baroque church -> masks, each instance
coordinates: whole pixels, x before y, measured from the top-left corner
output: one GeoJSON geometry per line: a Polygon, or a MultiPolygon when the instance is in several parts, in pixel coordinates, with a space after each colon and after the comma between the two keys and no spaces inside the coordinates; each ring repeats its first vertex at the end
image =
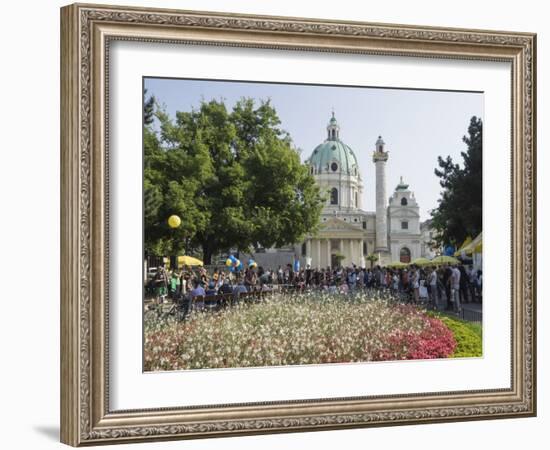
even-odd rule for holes
{"type": "Polygon", "coordinates": [[[369,267],[371,263],[366,261],[367,255],[375,255],[376,259],[373,263],[383,265],[396,261],[409,262],[420,257],[432,257],[428,243],[432,238],[428,222],[420,223],[419,206],[412,191],[402,177],[388,199],[386,187],[386,165],[391,157],[380,135],[375,143],[372,158],[375,169],[376,187],[375,191],[376,211],[363,210],[363,180],[355,153],[340,137],[340,127],[333,113],[327,127],[327,138],[314,149],[311,155],[305,162],[322,191],[328,195],[322,211],[320,228],[317,233],[306,237],[305,242],[285,248],[262,249],[253,256],[260,265],[275,267],[299,260],[301,267],[320,268],[335,267],[339,265],[369,267]]]}
{"type": "Polygon", "coordinates": [[[366,255],[373,254],[377,257],[375,264],[385,264],[396,261],[409,262],[421,256],[422,240],[419,207],[414,195],[402,177],[388,199],[386,187],[386,165],[390,159],[390,155],[381,136],[377,140],[371,157],[375,166],[376,188],[375,193],[376,211],[365,211],[362,206],[363,186],[361,171],[354,151],[341,140],[340,127],[333,113],[327,127],[327,138],[314,149],[311,155],[305,162],[323,192],[327,192],[327,200],[321,215],[321,226],[319,232],[308,237],[296,253],[301,256],[303,267],[308,265],[313,268],[334,267],[340,259],[343,266],[355,265],[365,267],[366,255]]]}

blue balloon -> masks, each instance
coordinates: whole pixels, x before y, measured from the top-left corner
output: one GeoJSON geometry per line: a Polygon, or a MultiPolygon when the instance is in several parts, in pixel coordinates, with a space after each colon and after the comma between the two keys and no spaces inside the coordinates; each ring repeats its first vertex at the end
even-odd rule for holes
{"type": "Polygon", "coordinates": [[[229,267],[230,272],[234,272],[235,271],[235,267],[231,266],[232,267],[229,267]]]}
{"type": "Polygon", "coordinates": [[[237,260],[237,259],[234,255],[229,255],[228,259],[230,259],[234,264],[237,260]]]}
{"type": "Polygon", "coordinates": [[[243,269],[243,265],[242,262],[239,261],[239,263],[236,267],[236,271],[237,270],[239,271],[243,269]]]}
{"type": "Polygon", "coordinates": [[[447,246],[444,250],[444,255],[449,256],[453,256],[456,251],[455,247],[453,246],[447,246]]]}

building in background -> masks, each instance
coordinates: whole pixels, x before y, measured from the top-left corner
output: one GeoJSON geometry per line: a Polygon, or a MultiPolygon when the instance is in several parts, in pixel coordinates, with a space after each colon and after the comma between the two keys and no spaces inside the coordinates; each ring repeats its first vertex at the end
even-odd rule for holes
{"type": "Polygon", "coordinates": [[[402,177],[389,198],[386,195],[386,164],[391,162],[388,151],[381,136],[377,139],[373,153],[373,162],[375,166],[375,185],[376,211],[367,211],[362,208],[363,180],[354,150],[343,142],[340,136],[340,127],[333,112],[327,127],[327,138],[314,149],[311,155],[305,162],[326,198],[326,202],[322,210],[320,230],[315,234],[307,236],[304,242],[281,249],[262,249],[254,255],[259,265],[270,267],[292,263],[294,258],[299,258],[303,267],[321,268],[353,265],[365,267],[366,255],[373,254],[379,259],[375,264],[385,264],[396,261],[409,262],[422,256],[427,257],[431,255],[427,246],[423,244],[423,234],[427,230],[421,230],[419,207],[414,195],[402,177]]]}

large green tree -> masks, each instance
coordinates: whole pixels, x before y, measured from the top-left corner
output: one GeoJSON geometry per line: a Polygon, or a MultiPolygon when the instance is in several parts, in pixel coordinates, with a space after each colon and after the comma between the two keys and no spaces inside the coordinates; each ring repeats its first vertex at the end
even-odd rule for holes
{"type": "Polygon", "coordinates": [[[157,255],[201,252],[206,265],[210,263],[213,255],[234,248],[243,250],[258,246],[281,246],[299,241],[307,233],[317,229],[322,205],[322,199],[314,180],[293,147],[289,135],[280,128],[280,121],[269,100],[256,105],[253,99],[241,99],[230,112],[222,101],[202,102],[198,108],[189,112],[177,112],[174,120],[164,111],[157,108],[156,113],[161,132],[155,133],[152,123],[145,126],[144,207],[146,251],[157,255]],[[182,220],[181,226],[174,230],[169,229],[165,220],[172,214],[177,214],[182,220]]]}
{"type": "Polygon", "coordinates": [[[450,156],[445,159],[438,157],[438,166],[435,170],[435,174],[440,178],[440,184],[443,189],[437,208],[432,211],[433,227],[438,231],[437,238],[440,244],[460,245],[468,236],[474,237],[482,231],[482,120],[473,115],[468,128],[468,135],[463,136],[463,142],[467,145],[467,150],[461,153],[463,160],[462,166],[454,162],[450,156]]]}

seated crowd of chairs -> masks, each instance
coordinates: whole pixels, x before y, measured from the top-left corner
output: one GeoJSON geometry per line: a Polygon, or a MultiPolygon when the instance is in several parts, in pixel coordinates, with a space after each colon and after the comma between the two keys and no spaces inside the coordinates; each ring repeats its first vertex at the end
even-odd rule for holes
{"type": "Polygon", "coordinates": [[[229,293],[225,294],[221,294],[201,296],[196,296],[191,299],[189,307],[191,311],[202,310],[206,310],[213,311],[228,307],[238,302],[242,301],[247,303],[258,302],[267,296],[271,292],[267,291],[251,291],[247,292],[242,292],[238,294],[229,293]]]}
{"type": "Polygon", "coordinates": [[[147,309],[146,314],[153,314],[160,318],[166,318],[170,316],[175,316],[177,320],[181,320],[185,318],[192,312],[201,312],[218,311],[224,308],[230,307],[240,302],[247,303],[256,303],[261,301],[272,293],[269,291],[258,291],[241,292],[237,294],[231,293],[201,296],[196,296],[190,299],[183,297],[178,298],[167,308],[162,304],[150,304],[147,309]]]}

